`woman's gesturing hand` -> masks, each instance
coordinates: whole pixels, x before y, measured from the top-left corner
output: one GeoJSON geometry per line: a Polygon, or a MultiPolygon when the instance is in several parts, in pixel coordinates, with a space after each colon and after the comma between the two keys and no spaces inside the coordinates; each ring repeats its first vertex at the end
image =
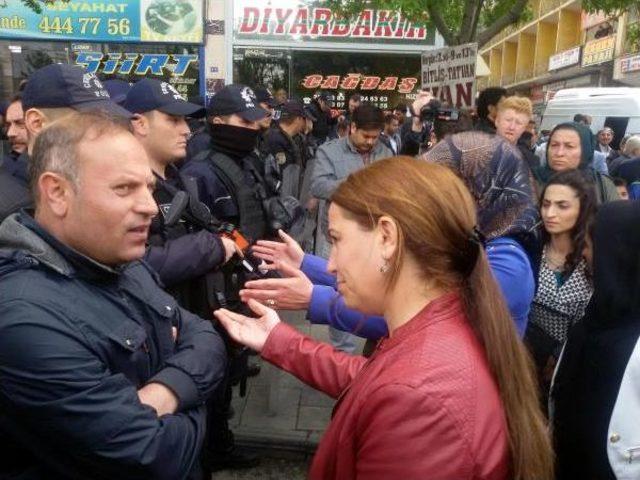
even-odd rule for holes
{"type": "Polygon", "coordinates": [[[281,230],[278,231],[279,235],[283,242],[260,240],[252,247],[252,251],[255,256],[272,264],[269,268],[273,269],[275,264],[281,262],[285,262],[297,269],[301,267],[304,255],[304,252],[300,245],[291,237],[281,230]]]}
{"type": "Polygon", "coordinates": [[[248,305],[259,317],[255,318],[249,317],[235,313],[225,309],[219,309],[214,312],[215,317],[221,322],[233,340],[252,349],[257,352],[261,352],[269,335],[275,326],[280,323],[280,319],[275,311],[254,300],[249,300],[248,305]]]}
{"type": "Polygon", "coordinates": [[[278,262],[274,264],[284,277],[284,278],[254,280],[245,283],[244,289],[240,290],[240,296],[242,301],[246,302],[250,299],[256,300],[277,309],[292,310],[302,310],[307,309],[311,300],[313,289],[313,284],[303,272],[285,262],[278,262]]]}

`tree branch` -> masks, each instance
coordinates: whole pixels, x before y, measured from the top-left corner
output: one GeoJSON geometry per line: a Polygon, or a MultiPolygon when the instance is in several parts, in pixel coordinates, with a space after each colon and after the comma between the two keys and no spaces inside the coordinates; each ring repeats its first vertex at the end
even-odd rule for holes
{"type": "Polygon", "coordinates": [[[517,22],[520,18],[527,4],[527,0],[515,0],[515,2],[510,10],[491,25],[478,33],[476,38],[479,48],[483,46],[504,29],[508,26],[517,22]]]}
{"type": "Polygon", "coordinates": [[[470,41],[476,30],[481,10],[485,0],[466,0],[465,3],[464,12],[458,37],[460,43],[466,43],[470,41]]]}
{"type": "Polygon", "coordinates": [[[433,3],[431,0],[426,3],[426,9],[429,16],[439,33],[441,34],[445,41],[445,44],[450,45],[455,45],[459,44],[457,37],[447,26],[444,20],[444,18],[433,3]]]}
{"type": "Polygon", "coordinates": [[[484,6],[485,0],[478,0],[478,5],[475,18],[468,32],[469,32],[467,42],[471,42],[474,41],[476,34],[481,15],[482,9],[484,6]]]}

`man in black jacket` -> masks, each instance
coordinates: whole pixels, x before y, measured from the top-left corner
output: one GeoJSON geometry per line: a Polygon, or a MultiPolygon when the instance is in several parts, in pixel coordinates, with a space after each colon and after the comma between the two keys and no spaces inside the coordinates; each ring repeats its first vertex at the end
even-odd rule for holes
{"type": "MultiPolygon", "coordinates": [[[[209,301],[217,285],[222,285],[225,281],[215,282],[224,275],[218,269],[231,258],[236,250],[234,241],[207,230],[192,213],[193,202],[199,201],[196,183],[178,171],[174,164],[186,157],[186,142],[191,133],[184,116],[196,117],[205,115],[204,108],[188,102],[169,83],[154,79],[143,79],[132,86],[123,106],[134,114],[132,122],[134,134],[146,151],[157,184],[153,194],[159,208],[159,213],[152,222],[145,260],[157,271],[167,291],[173,295],[181,306],[203,318],[212,320],[212,310],[220,306],[209,301]],[[181,191],[190,196],[190,201],[177,223],[170,225],[166,223],[175,195],[181,191]]],[[[216,407],[215,401],[220,392],[216,392],[209,401],[207,406],[210,416],[216,407]]],[[[205,476],[212,466],[206,452],[203,464],[205,476]]],[[[205,452],[212,447],[205,441],[205,452]]]]}
{"type": "MultiPolygon", "coordinates": [[[[254,91],[245,85],[233,84],[225,87],[214,96],[209,105],[208,111],[209,133],[211,138],[210,149],[189,160],[181,169],[181,175],[195,179],[199,198],[218,220],[234,225],[251,242],[265,237],[269,229],[262,198],[273,194],[271,184],[265,179],[265,162],[256,148],[260,133],[259,121],[268,117],[270,113],[259,106],[254,91]]],[[[229,344],[232,357],[229,369],[228,381],[213,409],[209,409],[209,425],[208,452],[211,456],[210,466],[214,470],[226,468],[242,468],[256,466],[257,459],[236,446],[232,432],[229,428],[227,418],[231,401],[231,384],[242,377],[242,371],[246,369],[246,353],[229,344]]],[[[225,293],[223,301],[229,309],[241,311],[244,307],[239,298],[239,291],[243,282],[241,274],[225,268],[225,293]]]]}
{"type": "Polygon", "coordinates": [[[4,156],[0,165],[0,212],[0,221],[21,208],[31,205],[31,200],[27,186],[27,148],[28,142],[27,133],[24,122],[24,115],[21,95],[19,94],[9,101],[5,114],[5,128],[11,151],[4,156]]]}
{"type": "Polygon", "coordinates": [[[1,478],[54,479],[84,478],[101,479],[185,479],[197,476],[197,461],[205,430],[204,402],[222,378],[226,360],[224,345],[210,323],[182,309],[159,286],[156,274],[140,259],[144,254],[149,226],[158,209],[151,194],[154,182],[145,151],[131,133],[128,120],[100,113],[75,113],[41,131],[32,151],[30,179],[36,207],[34,215],[23,213],[13,215],[0,225],[0,378],[0,435],[2,442],[0,469],[1,478]]]}
{"type": "Polygon", "coordinates": [[[495,120],[497,113],[497,106],[501,99],[507,95],[506,89],[499,87],[489,87],[480,92],[476,101],[476,109],[478,117],[475,127],[475,129],[492,134],[496,134],[495,120]]]}
{"type": "MultiPolygon", "coordinates": [[[[220,266],[234,254],[235,250],[233,241],[210,232],[201,227],[183,220],[174,226],[166,226],[164,220],[169,211],[173,198],[178,191],[188,191],[185,181],[174,164],[186,157],[186,146],[190,133],[185,116],[199,117],[205,114],[204,108],[186,101],[172,85],[156,79],[143,79],[132,86],[124,103],[124,107],[135,115],[132,120],[133,132],[147,153],[156,181],[154,196],[160,212],[151,224],[150,243],[144,258],[158,273],[164,285],[170,288],[203,275],[220,266]]],[[[206,318],[211,316],[209,308],[189,309],[195,313],[206,318]]],[[[193,301],[186,298],[180,298],[182,306],[194,305],[193,301]]],[[[190,296],[186,290],[182,296],[190,296]]]]}
{"type": "Polygon", "coordinates": [[[316,140],[317,144],[320,145],[331,138],[335,138],[335,134],[332,131],[337,123],[337,118],[333,118],[331,114],[331,109],[333,106],[333,96],[326,92],[321,91],[315,94],[309,107],[310,113],[315,119],[313,126],[312,135],[316,140]]]}

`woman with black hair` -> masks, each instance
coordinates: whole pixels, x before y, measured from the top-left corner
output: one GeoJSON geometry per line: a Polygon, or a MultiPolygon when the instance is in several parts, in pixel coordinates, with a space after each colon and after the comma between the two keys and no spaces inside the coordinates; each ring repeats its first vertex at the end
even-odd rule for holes
{"type": "Polygon", "coordinates": [[[553,369],[571,326],[582,318],[592,293],[592,286],[587,264],[584,255],[589,226],[595,211],[595,200],[593,188],[582,172],[574,170],[560,173],[550,178],[542,193],[540,204],[540,212],[544,227],[542,233],[542,249],[537,270],[537,287],[529,316],[529,323],[525,338],[538,368],[543,398],[547,395],[553,369]]]}
{"type": "Polygon", "coordinates": [[[640,202],[631,202],[617,202],[606,205],[598,212],[593,237],[593,297],[584,319],[571,332],[563,351],[554,379],[551,396],[554,437],[557,457],[557,480],[609,480],[640,479],[640,350],[640,236],[637,229],[640,224],[640,202]]]}

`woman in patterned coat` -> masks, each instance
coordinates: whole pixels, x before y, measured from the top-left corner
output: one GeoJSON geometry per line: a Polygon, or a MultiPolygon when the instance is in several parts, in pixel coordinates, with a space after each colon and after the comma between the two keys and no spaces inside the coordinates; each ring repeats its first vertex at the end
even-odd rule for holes
{"type": "Polygon", "coordinates": [[[543,400],[547,397],[551,376],[561,349],[566,340],[570,328],[582,318],[593,291],[592,284],[584,254],[588,239],[588,231],[594,215],[596,202],[593,189],[582,172],[574,170],[557,174],[550,178],[541,195],[540,212],[544,227],[542,234],[542,248],[539,258],[536,292],[529,315],[529,323],[525,338],[538,368],[543,400]]]}

